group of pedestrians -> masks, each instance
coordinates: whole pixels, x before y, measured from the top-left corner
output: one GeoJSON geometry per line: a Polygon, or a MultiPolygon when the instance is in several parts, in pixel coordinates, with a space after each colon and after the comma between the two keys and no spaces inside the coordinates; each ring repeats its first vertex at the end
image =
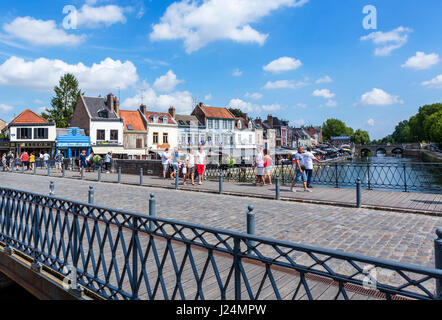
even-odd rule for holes
{"type": "Polygon", "coordinates": [[[112,156],[111,152],[109,152],[102,158],[101,156],[97,155],[96,156],[94,152],[92,152],[88,155],[87,156],[86,150],[82,150],[78,161],[79,171],[79,176],[81,176],[81,171],[82,169],[86,171],[86,172],[90,172],[92,170],[97,166],[100,168],[104,167],[106,173],[110,173],[112,156]]]}
{"type": "Polygon", "coordinates": [[[187,185],[189,180],[192,185],[195,185],[195,179],[197,175],[199,185],[202,185],[205,171],[207,163],[207,155],[202,145],[195,154],[194,150],[190,150],[185,156],[183,162],[179,156],[179,151],[175,148],[171,153],[168,148],[163,152],[161,156],[163,169],[163,178],[166,179],[169,172],[170,172],[170,178],[175,179],[177,174],[178,176],[181,170],[183,177],[183,181],[184,185],[187,185]]]}
{"type": "Polygon", "coordinates": [[[255,163],[255,167],[257,172],[256,178],[255,185],[265,186],[266,185],[266,181],[268,178],[268,182],[267,186],[272,186],[272,177],[271,179],[272,172],[272,168],[273,160],[270,155],[267,149],[266,148],[263,152],[262,148],[257,147],[257,154],[255,163]]]}
{"type": "Polygon", "coordinates": [[[35,155],[33,152],[29,154],[25,151],[20,155],[18,154],[16,155],[11,151],[7,153],[2,154],[1,163],[4,171],[18,171],[22,166],[26,166],[26,170],[32,170],[34,169],[35,161],[35,155]]]}
{"type": "Polygon", "coordinates": [[[320,160],[313,155],[311,148],[307,148],[307,150],[305,153],[302,147],[299,147],[294,159],[295,173],[291,189],[292,192],[296,192],[295,187],[300,177],[302,179],[304,190],[304,192],[311,192],[312,187],[313,173],[313,162],[315,161],[320,162],[320,160]]]}

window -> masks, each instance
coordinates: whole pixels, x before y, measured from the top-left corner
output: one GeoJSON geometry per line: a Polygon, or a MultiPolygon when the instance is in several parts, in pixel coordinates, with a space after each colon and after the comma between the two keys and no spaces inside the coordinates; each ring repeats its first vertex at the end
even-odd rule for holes
{"type": "Polygon", "coordinates": [[[183,144],[183,146],[186,142],[186,135],[184,134],[182,134],[181,139],[181,144],[183,144]]]}
{"type": "Polygon", "coordinates": [[[228,129],[231,130],[233,129],[233,121],[226,120],[228,124],[228,129]]]}
{"type": "Polygon", "coordinates": [[[34,128],[34,139],[48,139],[48,128],[34,128]]]}
{"type": "Polygon", "coordinates": [[[105,130],[97,130],[97,141],[105,141],[105,130]]]}
{"type": "Polygon", "coordinates": [[[215,144],[218,145],[219,143],[219,139],[220,141],[219,136],[220,135],[215,135],[215,144]]]}
{"type": "Polygon", "coordinates": [[[223,129],[227,129],[227,120],[223,120],[223,129]]]}
{"type": "Polygon", "coordinates": [[[163,144],[168,144],[168,133],[163,133],[163,144]]]}
{"type": "Polygon", "coordinates": [[[198,134],[195,134],[194,137],[194,143],[195,145],[199,145],[199,139],[198,134]]]}
{"type": "Polygon", "coordinates": [[[168,117],[167,116],[163,116],[163,124],[167,124],[168,122],[168,117]]]}
{"type": "Polygon", "coordinates": [[[136,148],[139,149],[143,148],[143,140],[141,139],[136,139],[136,148]]]}
{"type": "Polygon", "coordinates": [[[110,133],[110,140],[113,141],[118,141],[118,130],[111,130],[110,133]]]}
{"type": "Polygon", "coordinates": [[[210,135],[208,135],[207,139],[207,143],[210,145],[212,145],[212,136],[210,135]]]}
{"type": "Polygon", "coordinates": [[[17,139],[32,139],[32,129],[30,128],[17,128],[17,139]]]}
{"type": "Polygon", "coordinates": [[[159,134],[156,132],[154,132],[153,135],[153,144],[158,144],[159,140],[159,134]]]}
{"type": "Polygon", "coordinates": [[[216,119],[215,121],[214,119],[215,125],[215,129],[219,129],[220,127],[219,121],[221,120],[216,119]]]}
{"type": "Polygon", "coordinates": [[[98,116],[101,118],[109,118],[109,114],[108,110],[104,109],[98,111],[98,116]]]}
{"type": "Polygon", "coordinates": [[[205,139],[206,139],[204,134],[202,135],[201,136],[201,145],[204,145],[206,141],[205,139]]]}
{"type": "Polygon", "coordinates": [[[241,121],[239,120],[238,119],[237,125],[238,129],[241,129],[242,127],[241,121]]]}
{"type": "Polygon", "coordinates": [[[210,119],[208,121],[208,129],[213,129],[213,121],[214,120],[210,119]]]}
{"type": "Polygon", "coordinates": [[[241,134],[238,134],[238,138],[237,141],[238,139],[238,144],[241,144],[241,134]]]}
{"type": "Polygon", "coordinates": [[[190,134],[187,136],[187,141],[188,145],[191,145],[192,143],[192,138],[190,134]]]}

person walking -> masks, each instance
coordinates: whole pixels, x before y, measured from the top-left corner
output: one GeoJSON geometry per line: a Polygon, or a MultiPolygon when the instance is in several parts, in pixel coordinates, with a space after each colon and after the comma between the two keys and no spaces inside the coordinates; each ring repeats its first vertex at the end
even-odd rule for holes
{"type": "Polygon", "coordinates": [[[111,152],[108,152],[105,157],[105,167],[106,173],[110,173],[111,167],[111,163],[112,157],[111,152]]]}
{"type": "Polygon", "coordinates": [[[308,147],[306,152],[303,155],[303,160],[307,177],[307,188],[311,189],[312,188],[313,170],[314,169],[313,162],[316,161],[320,164],[321,161],[313,155],[311,147],[308,147]]]}
{"type": "Polygon", "coordinates": [[[7,156],[6,157],[6,167],[7,171],[12,171],[12,169],[13,157],[12,152],[8,152],[7,156]]]}
{"type": "Polygon", "coordinates": [[[21,163],[21,159],[19,155],[17,154],[16,158],[15,159],[15,171],[19,171],[20,165],[21,163]]]}
{"type": "Polygon", "coordinates": [[[5,153],[3,153],[1,161],[2,161],[3,172],[4,171],[9,171],[7,167],[7,154],[5,153]]]}
{"type": "Polygon", "coordinates": [[[86,152],[87,151],[83,150],[80,155],[79,164],[80,171],[79,173],[79,177],[81,177],[81,172],[82,168],[84,170],[88,168],[88,164],[87,159],[86,152]]]}
{"type": "Polygon", "coordinates": [[[272,163],[273,161],[267,149],[265,149],[264,152],[264,185],[266,182],[266,178],[268,178],[269,182],[268,186],[272,186],[272,180],[271,176],[272,172],[272,163]]]}
{"type": "Polygon", "coordinates": [[[169,150],[167,147],[164,152],[161,155],[163,170],[163,179],[166,179],[167,174],[169,170],[170,156],[169,150]]]}
{"type": "Polygon", "coordinates": [[[60,150],[59,149],[55,157],[55,161],[56,173],[57,173],[62,170],[62,166],[64,159],[64,157],[60,150]]]}
{"type": "Polygon", "coordinates": [[[43,162],[46,169],[47,169],[49,164],[48,163],[48,162],[50,158],[50,157],[47,151],[45,151],[45,153],[43,155],[43,162]]]}
{"type": "Polygon", "coordinates": [[[29,170],[29,156],[27,152],[25,151],[24,151],[21,156],[21,161],[22,165],[27,167],[27,170],[29,170]]]}
{"type": "Polygon", "coordinates": [[[192,185],[195,185],[195,180],[194,182],[195,176],[195,154],[193,148],[186,156],[185,161],[185,165],[187,168],[187,173],[188,177],[191,182],[192,185]]]}
{"type": "Polygon", "coordinates": [[[86,157],[86,166],[87,164],[86,171],[89,172],[90,172],[94,162],[93,161],[94,156],[94,152],[92,152],[87,156],[86,157]]]}
{"type": "Polygon", "coordinates": [[[176,175],[178,174],[179,177],[179,170],[180,166],[179,153],[178,149],[175,148],[171,158],[172,170],[173,170],[171,174],[171,179],[175,179],[176,175]]]}
{"type": "Polygon", "coordinates": [[[257,154],[255,162],[256,172],[256,177],[255,186],[258,186],[259,182],[263,187],[265,185],[264,174],[264,156],[260,147],[258,147],[257,150],[257,154]]]}
{"type": "Polygon", "coordinates": [[[202,185],[202,182],[205,169],[207,161],[207,155],[202,146],[200,146],[199,149],[196,154],[196,164],[198,176],[199,185],[202,185]]]}
{"type": "Polygon", "coordinates": [[[295,168],[296,174],[295,172],[294,180],[292,184],[291,189],[292,192],[296,192],[295,189],[294,189],[299,178],[301,177],[303,182],[305,192],[310,192],[312,191],[307,188],[307,179],[306,174],[304,168],[303,155],[302,157],[303,152],[303,148],[302,147],[298,147],[298,153],[296,154],[294,159],[295,163],[295,168]]]}
{"type": "Polygon", "coordinates": [[[34,170],[35,164],[35,154],[33,151],[30,156],[29,162],[30,164],[30,170],[34,170]]]}

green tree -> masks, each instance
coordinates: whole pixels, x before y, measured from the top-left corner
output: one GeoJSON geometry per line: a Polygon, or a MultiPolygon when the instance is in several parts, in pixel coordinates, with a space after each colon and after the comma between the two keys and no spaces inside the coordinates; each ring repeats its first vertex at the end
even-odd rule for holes
{"type": "Polygon", "coordinates": [[[51,101],[51,108],[45,110],[41,115],[46,120],[55,122],[56,126],[60,128],[66,128],[73,114],[78,98],[82,94],[77,80],[74,75],[68,73],[61,77],[58,85],[54,89],[55,95],[51,101]]]}
{"type": "Polygon", "coordinates": [[[426,105],[420,108],[418,113],[415,116],[411,117],[409,122],[411,139],[415,142],[418,142],[426,140],[431,140],[429,136],[429,132],[425,129],[425,122],[429,117],[438,112],[442,110],[442,104],[440,103],[430,105],[426,105]]]}
{"type": "Polygon", "coordinates": [[[323,125],[323,137],[325,141],[327,141],[331,139],[331,137],[344,135],[352,136],[353,134],[353,129],[349,127],[347,127],[345,123],[343,121],[336,119],[328,119],[323,125]]]}
{"type": "Polygon", "coordinates": [[[228,110],[236,117],[241,118],[245,115],[244,114],[240,109],[234,108],[230,108],[228,110]]]}
{"type": "Polygon", "coordinates": [[[409,123],[410,122],[406,120],[401,122],[396,126],[395,130],[392,135],[391,134],[392,139],[391,143],[404,143],[408,142],[413,141],[413,139],[411,135],[411,131],[409,123]]]}
{"type": "Polygon", "coordinates": [[[368,132],[360,129],[359,129],[355,131],[355,132],[351,137],[353,142],[357,144],[365,145],[370,143],[370,138],[368,132]]]}
{"type": "Polygon", "coordinates": [[[438,143],[442,143],[442,110],[439,111],[435,113],[434,113],[430,116],[424,121],[424,126],[425,132],[427,136],[427,140],[433,142],[438,143]]]}

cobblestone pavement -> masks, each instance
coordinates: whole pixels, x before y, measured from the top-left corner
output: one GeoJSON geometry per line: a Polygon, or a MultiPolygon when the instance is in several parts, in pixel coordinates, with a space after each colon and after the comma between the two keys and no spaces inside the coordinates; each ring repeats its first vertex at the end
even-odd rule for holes
{"type": "Polygon", "coordinates": [[[0,173],[0,186],[8,187],[41,193],[49,193],[49,182],[54,180],[56,196],[63,197],[74,200],[87,201],[89,185],[95,186],[95,204],[142,213],[148,213],[148,197],[151,192],[155,193],[157,201],[157,216],[214,227],[243,232],[246,231],[246,215],[248,205],[254,205],[256,217],[256,235],[304,244],[362,254],[369,256],[425,266],[434,268],[434,251],[433,244],[436,229],[442,227],[441,217],[376,210],[339,207],[313,204],[289,202],[255,198],[170,190],[162,188],[144,187],[55,178],[51,177],[4,173],[0,173]]]}

